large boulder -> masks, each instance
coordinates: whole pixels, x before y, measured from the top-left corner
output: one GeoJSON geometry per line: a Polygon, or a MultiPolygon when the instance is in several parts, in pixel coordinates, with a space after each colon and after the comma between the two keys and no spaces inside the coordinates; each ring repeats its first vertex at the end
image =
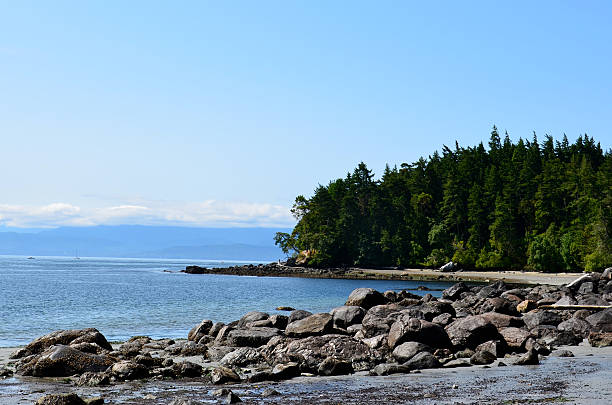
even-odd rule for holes
{"type": "Polygon", "coordinates": [[[251,364],[255,364],[263,362],[263,358],[257,349],[249,347],[242,347],[227,354],[221,359],[220,363],[225,366],[229,367],[244,366],[251,364]]]}
{"type": "Polygon", "coordinates": [[[449,314],[455,318],[456,312],[454,308],[450,302],[436,300],[432,300],[422,304],[419,309],[423,315],[422,317],[428,321],[432,321],[436,317],[445,313],[449,314]]]}
{"type": "Polygon", "coordinates": [[[39,377],[59,377],[68,376],[90,372],[100,372],[105,370],[112,365],[115,359],[105,355],[99,355],[82,352],[69,346],[61,345],[56,345],[48,348],[42,353],[30,356],[21,360],[17,365],[17,373],[23,375],[39,377]]]}
{"type": "Polygon", "coordinates": [[[66,394],[48,394],[40,398],[36,401],[35,405],[86,405],[87,403],[75,393],[70,393],[66,394]]]}
{"type": "Polygon", "coordinates": [[[148,371],[146,367],[130,360],[123,360],[112,365],[110,372],[114,377],[121,381],[128,380],[134,380],[144,378],[148,376],[148,371]]]}
{"type": "Polygon", "coordinates": [[[388,344],[391,349],[404,342],[411,341],[423,343],[435,348],[442,348],[449,347],[450,343],[448,335],[440,325],[420,319],[403,316],[392,324],[389,333],[388,340],[388,344]]]}
{"type": "Polygon", "coordinates": [[[461,294],[462,293],[470,290],[469,289],[463,282],[462,282],[460,282],[455,284],[449,288],[443,291],[442,296],[443,298],[448,299],[453,301],[459,299],[461,294]]]}
{"type": "Polygon", "coordinates": [[[574,334],[583,338],[588,337],[591,327],[591,325],[586,321],[581,319],[575,318],[571,318],[567,320],[560,323],[557,327],[558,330],[563,331],[568,331],[574,334]]]}
{"type": "Polygon", "coordinates": [[[523,329],[512,327],[502,328],[498,331],[504,339],[509,349],[517,352],[524,351],[527,340],[532,336],[530,332],[523,329]]]}
{"type": "Polygon", "coordinates": [[[210,374],[212,384],[220,384],[236,382],[240,382],[241,380],[237,373],[231,369],[223,366],[219,366],[214,368],[210,374]]]}
{"type": "Polygon", "coordinates": [[[401,363],[405,362],[409,360],[417,354],[421,352],[430,352],[431,354],[432,349],[428,346],[422,343],[418,342],[406,342],[399,345],[393,350],[392,355],[397,361],[401,363]]]}
{"type": "Polygon", "coordinates": [[[213,326],[213,322],[210,320],[203,320],[200,324],[191,329],[188,334],[188,340],[197,342],[199,340],[204,336],[208,335],[210,331],[213,326]]]}
{"type": "Polygon", "coordinates": [[[496,359],[496,356],[492,353],[488,351],[484,350],[480,350],[482,351],[476,351],[476,353],[470,357],[470,363],[474,365],[485,365],[493,363],[496,359]]]}
{"type": "Polygon", "coordinates": [[[591,332],[588,337],[588,340],[591,346],[596,347],[612,346],[612,332],[591,332]]]}
{"type": "Polygon", "coordinates": [[[78,330],[58,330],[37,338],[23,348],[11,354],[10,359],[21,358],[41,353],[51,346],[58,345],[65,345],[65,346],[82,343],[93,343],[106,350],[112,351],[113,349],[104,336],[96,328],[89,328],[78,330]]]}
{"type": "Polygon", "coordinates": [[[298,310],[293,310],[290,314],[288,318],[288,323],[291,323],[305,318],[312,315],[312,313],[308,311],[304,310],[298,310]]]}
{"type": "Polygon", "coordinates": [[[385,304],[387,301],[385,297],[379,292],[371,288],[357,288],[351,292],[345,304],[347,306],[359,306],[368,309],[374,306],[379,305],[385,304]]]}
{"type": "Polygon", "coordinates": [[[362,321],[363,331],[365,337],[372,337],[387,333],[389,332],[391,326],[401,315],[401,311],[406,309],[397,304],[389,304],[387,305],[378,305],[373,307],[368,310],[362,321]]]}
{"type": "Polygon", "coordinates": [[[544,325],[553,325],[555,326],[562,322],[563,320],[559,314],[553,311],[546,310],[542,311],[536,311],[528,313],[523,316],[523,320],[525,324],[529,329],[533,329],[537,326],[544,325]]]}
{"type": "Polygon", "coordinates": [[[436,368],[440,367],[441,365],[438,359],[429,352],[420,352],[414,356],[409,360],[402,365],[407,367],[411,370],[416,370],[436,368]]]}
{"type": "Polygon", "coordinates": [[[612,332],[612,308],[610,308],[605,310],[597,312],[587,317],[586,320],[591,326],[591,330],[598,332],[612,332]]]}
{"type": "Polygon", "coordinates": [[[474,348],[480,344],[490,340],[494,340],[498,338],[499,334],[497,329],[491,322],[481,315],[474,315],[458,319],[445,327],[445,330],[453,346],[460,348],[474,348]]]}
{"type": "Polygon", "coordinates": [[[331,331],[333,318],[331,314],[327,313],[318,313],[288,324],[285,331],[285,335],[292,337],[302,337],[326,334],[331,331]]]}
{"type": "Polygon", "coordinates": [[[335,357],[328,357],[320,364],[317,371],[319,375],[327,376],[340,375],[345,375],[350,374],[354,372],[352,364],[350,361],[339,359],[335,357]]]}
{"type": "Polygon", "coordinates": [[[334,327],[344,329],[351,325],[361,323],[365,315],[366,311],[362,307],[358,306],[343,306],[332,309],[330,312],[333,318],[333,323],[334,327]]]}
{"type": "Polygon", "coordinates": [[[262,327],[260,328],[237,329],[230,331],[227,337],[227,342],[229,346],[244,347],[258,347],[266,344],[271,338],[280,334],[279,330],[275,328],[262,327]]]}
{"type": "Polygon", "coordinates": [[[237,327],[239,328],[243,328],[248,326],[248,324],[256,321],[265,320],[269,318],[269,314],[263,312],[255,311],[251,311],[244,315],[239,321],[237,327]]]}
{"type": "Polygon", "coordinates": [[[277,364],[292,361],[298,362],[315,373],[318,369],[319,364],[329,357],[333,357],[339,360],[350,362],[355,371],[367,370],[380,361],[382,356],[363,342],[350,336],[334,334],[330,334],[322,336],[313,336],[297,340],[292,340],[284,338],[275,338],[266,345],[262,352],[269,364],[277,364]]]}
{"type": "Polygon", "coordinates": [[[520,327],[524,326],[524,322],[521,318],[513,316],[495,312],[487,312],[479,315],[481,318],[492,324],[497,328],[510,327],[520,327]]]}
{"type": "Polygon", "coordinates": [[[491,298],[487,298],[482,304],[480,308],[480,313],[491,312],[499,313],[509,315],[518,315],[518,312],[516,308],[516,303],[512,301],[505,299],[501,297],[493,297],[491,298]]]}

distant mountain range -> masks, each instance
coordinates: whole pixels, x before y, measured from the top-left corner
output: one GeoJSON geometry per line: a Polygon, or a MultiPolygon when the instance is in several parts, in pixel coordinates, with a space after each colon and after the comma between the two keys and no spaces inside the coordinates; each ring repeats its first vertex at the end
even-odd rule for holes
{"type": "Polygon", "coordinates": [[[0,228],[0,255],[52,256],[73,256],[77,254],[82,257],[116,257],[232,260],[274,261],[285,256],[274,244],[273,238],[276,232],[290,232],[290,229],[272,228],[198,228],[123,225],[119,226],[63,227],[48,230],[0,228]]]}

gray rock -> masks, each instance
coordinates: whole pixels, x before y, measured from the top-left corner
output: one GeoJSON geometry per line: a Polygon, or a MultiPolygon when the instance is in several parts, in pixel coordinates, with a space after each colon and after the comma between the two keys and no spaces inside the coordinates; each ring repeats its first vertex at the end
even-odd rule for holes
{"type": "Polygon", "coordinates": [[[587,338],[590,331],[591,326],[588,322],[580,319],[575,318],[571,318],[567,320],[560,323],[557,327],[558,330],[563,331],[567,331],[572,333],[583,338],[587,338]]]}
{"type": "Polygon", "coordinates": [[[569,350],[560,349],[558,350],[554,350],[550,355],[554,357],[574,357],[574,353],[569,350]]]}
{"type": "Polygon", "coordinates": [[[493,363],[496,359],[497,357],[489,351],[484,350],[482,351],[478,351],[473,355],[472,355],[470,359],[470,363],[474,365],[485,365],[493,363]]]}
{"type": "Polygon", "coordinates": [[[127,380],[134,380],[144,378],[148,376],[148,372],[147,368],[141,365],[130,360],[125,360],[113,364],[110,370],[110,374],[118,380],[124,381],[127,380]]]}
{"type": "Polygon", "coordinates": [[[328,357],[319,365],[318,370],[318,374],[323,376],[344,375],[350,374],[354,372],[351,362],[333,357],[328,357]]]}
{"type": "Polygon", "coordinates": [[[392,324],[389,332],[388,341],[389,347],[393,349],[398,345],[407,341],[421,342],[435,348],[442,348],[450,346],[450,342],[447,334],[441,326],[431,322],[415,318],[402,317],[392,324]]]}
{"type": "Polygon", "coordinates": [[[351,292],[345,304],[347,306],[359,306],[369,310],[373,306],[385,304],[387,301],[385,297],[379,292],[373,289],[369,288],[357,288],[351,292]]]}
{"type": "Polygon", "coordinates": [[[307,317],[300,320],[289,323],[286,328],[285,333],[287,336],[294,337],[302,337],[327,334],[332,328],[332,316],[328,313],[319,313],[307,317]]]}
{"type": "Polygon", "coordinates": [[[281,393],[274,389],[270,388],[266,388],[262,393],[261,396],[263,397],[280,396],[281,394],[281,393]]]}
{"type": "Polygon", "coordinates": [[[240,366],[245,366],[250,364],[259,363],[263,361],[263,359],[259,352],[255,349],[250,347],[242,347],[227,354],[221,359],[220,363],[225,366],[233,367],[240,366]]]}
{"type": "Polygon", "coordinates": [[[271,324],[271,326],[278,329],[283,330],[285,329],[289,321],[289,317],[285,315],[281,315],[278,314],[270,316],[269,320],[271,324]]]}
{"type": "Polygon", "coordinates": [[[108,351],[112,351],[113,349],[104,336],[96,329],[92,328],[77,330],[59,330],[37,338],[23,348],[11,354],[10,358],[15,359],[42,353],[51,346],[60,345],[68,345],[82,343],[93,343],[108,351]]]}
{"type": "Polygon", "coordinates": [[[86,402],[82,399],[75,393],[71,393],[67,394],[49,394],[44,396],[40,398],[36,401],[36,405],[86,405],[86,402]]]}
{"type": "Polygon", "coordinates": [[[402,364],[407,367],[411,370],[417,370],[435,368],[439,368],[441,365],[438,359],[434,357],[431,353],[427,352],[420,352],[414,356],[408,361],[402,364]]]}
{"type": "Polygon", "coordinates": [[[494,340],[498,338],[499,334],[497,328],[486,318],[481,315],[474,315],[459,319],[446,326],[445,330],[453,346],[458,348],[465,347],[474,348],[480,344],[490,340],[494,340]]]}
{"type": "Polygon", "coordinates": [[[312,315],[312,313],[308,311],[302,310],[295,310],[290,313],[290,314],[288,318],[288,323],[291,323],[305,318],[312,315]]]}
{"type": "Polygon", "coordinates": [[[356,306],[342,306],[333,309],[330,312],[333,318],[333,323],[334,327],[339,328],[346,329],[348,326],[361,323],[365,315],[366,311],[362,307],[356,306]]]}
{"type": "Polygon", "coordinates": [[[208,335],[214,323],[210,320],[203,320],[200,324],[191,329],[188,334],[188,340],[198,342],[203,336],[208,335]]]}
{"type": "Polygon", "coordinates": [[[448,299],[453,301],[460,298],[461,293],[465,292],[469,290],[467,286],[462,282],[458,282],[460,283],[455,284],[449,288],[443,291],[442,296],[443,298],[448,299]]]}
{"type": "Polygon", "coordinates": [[[189,399],[181,398],[176,398],[168,405],[202,405],[202,402],[197,401],[189,399]]]}
{"type": "Polygon", "coordinates": [[[227,354],[236,350],[236,347],[224,346],[212,346],[208,348],[206,355],[207,358],[214,362],[218,362],[227,354]]]}
{"type": "Polygon", "coordinates": [[[494,355],[498,358],[503,357],[506,353],[508,349],[507,345],[503,341],[499,340],[492,340],[481,344],[476,347],[476,352],[481,351],[488,351],[494,355]]]}
{"type": "Polygon", "coordinates": [[[269,318],[269,314],[263,312],[255,311],[251,311],[244,315],[239,321],[237,327],[240,328],[245,328],[249,323],[257,321],[264,320],[269,318]]]}
{"type": "Polygon", "coordinates": [[[267,343],[271,338],[280,334],[279,330],[275,328],[262,327],[260,328],[237,329],[230,331],[227,337],[227,342],[229,346],[244,347],[258,347],[267,343]]]}
{"type": "Polygon", "coordinates": [[[236,393],[231,392],[226,396],[224,403],[226,404],[230,404],[239,403],[243,401],[235,394],[236,393]]]}
{"type": "Polygon", "coordinates": [[[0,366],[0,378],[3,378],[10,377],[13,375],[13,371],[3,366],[0,366]]]}
{"type": "Polygon", "coordinates": [[[592,326],[591,330],[598,332],[612,332],[612,308],[611,308],[594,313],[586,318],[586,320],[592,326]]]}
{"type": "Polygon", "coordinates": [[[457,358],[459,359],[454,359],[447,362],[443,364],[443,368],[453,368],[464,367],[468,367],[472,366],[472,365],[469,360],[467,360],[464,358],[457,358]]]}
{"type": "Polygon", "coordinates": [[[283,380],[290,379],[296,377],[300,375],[300,369],[298,364],[293,362],[282,364],[276,364],[272,370],[272,375],[275,380],[283,380]]]}
{"type": "Polygon", "coordinates": [[[452,321],[453,317],[448,313],[444,313],[442,314],[437,316],[432,319],[432,322],[437,324],[441,326],[445,326],[449,324],[452,321]]]}
{"type": "Polygon", "coordinates": [[[380,347],[385,344],[387,339],[387,335],[383,334],[384,335],[380,335],[370,338],[366,338],[362,339],[362,342],[369,346],[372,349],[376,349],[380,347]]]}
{"type": "Polygon", "coordinates": [[[428,346],[422,343],[418,342],[406,342],[399,345],[394,349],[392,353],[394,358],[400,363],[404,363],[412,358],[417,354],[421,352],[430,352],[431,354],[432,349],[428,346]]]}
{"type": "Polygon", "coordinates": [[[76,383],[77,386],[88,386],[92,387],[101,386],[105,386],[110,384],[110,379],[108,374],[104,373],[84,372],[78,379],[76,383]]]}
{"type": "Polygon", "coordinates": [[[240,378],[231,368],[220,366],[213,369],[210,374],[211,378],[211,382],[214,384],[220,384],[236,382],[241,382],[240,378]]]}
{"type": "Polygon", "coordinates": [[[595,347],[599,347],[612,346],[612,332],[591,332],[588,337],[588,340],[591,346],[595,347]]]}
{"type": "Polygon", "coordinates": [[[523,351],[525,348],[525,344],[527,340],[531,337],[531,333],[523,329],[516,328],[512,327],[502,328],[498,331],[504,339],[506,343],[510,350],[517,351],[523,351]]]}
{"type": "Polygon", "coordinates": [[[539,364],[539,357],[536,351],[532,349],[526,353],[520,356],[514,363],[516,365],[535,365],[539,364]]]}
{"type": "Polygon", "coordinates": [[[353,367],[356,371],[361,371],[370,369],[373,365],[380,361],[382,356],[379,352],[373,350],[361,341],[350,336],[330,334],[329,335],[308,337],[303,339],[296,340],[292,340],[284,338],[274,338],[278,341],[271,341],[266,346],[262,352],[268,363],[269,364],[275,364],[291,361],[298,361],[310,370],[317,370],[321,362],[330,357],[334,357],[352,363],[353,367]]]}
{"type": "Polygon", "coordinates": [[[561,316],[555,312],[547,310],[542,311],[536,311],[528,313],[523,315],[523,320],[526,326],[530,329],[532,329],[540,325],[553,325],[555,326],[562,322],[561,316]]]}
{"type": "Polygon", "coordinates": [[[17,373],[23,375],[39,377],[57,377],[70,376],[76,374],[82,374],[86,372],[100,372],[104,371],[113,364],[114,359],[108,356],[103,356],[81,352],[69,346],[59,345],[48,347],[43,353],[28,357],[17,363],[17,373]]]}
{"type": "Polygon", "coordinates": [[[501,297],[494,297],[490,298],[487,298],[482,304],[480,308],[480,313],[491,312],[509,315],[513,316],[518,314],[516,307],[517,304],[501,297]]]}
{"type": "Polygon", "coordinates": [[[175,376],[180,377],[198,377],[202,375],[203,369],[200,365],[192,362],[186,361],[181,362],[173,363],[172,367],[175,376]]]}
{"type": "Polygon", "coordinates": [[[406,366],[393,363],[382,363],[384,364],[379,364],[375,366],[371,371],[370,369],[370,375],[387,376],[385,375],[399,374],[408,373],[412,370],[406,366]]]}

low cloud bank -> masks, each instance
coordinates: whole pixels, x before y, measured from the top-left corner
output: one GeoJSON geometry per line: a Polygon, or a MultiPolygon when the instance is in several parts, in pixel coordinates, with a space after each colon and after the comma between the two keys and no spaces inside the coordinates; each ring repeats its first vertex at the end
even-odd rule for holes
{"type": "Polygon", "coordinates": [[[220,227],[292,227],[295,222],[288,207],[264,203],[234,202],[209,200],[201,202],[178,203],[158,202],[130,204],[93,208],[80,207],[72,204],[59,202],[41,206],[33,206],[0,204],[0,224],[7,227],[35,228],[66,226],[133,225],[220,227]]]}

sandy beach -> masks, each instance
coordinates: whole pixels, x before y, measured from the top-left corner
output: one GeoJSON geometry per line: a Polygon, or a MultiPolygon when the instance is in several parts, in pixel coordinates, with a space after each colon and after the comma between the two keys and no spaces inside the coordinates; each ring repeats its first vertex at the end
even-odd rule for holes
{"type": "Polygon", "coordinates": [[[444,273],[436,270],[426,269],[381,270],[375,269],[355,269],[350,270],[358,274],[362,273],[366,275],[380,275],[388,277],[400,277],[403,279],[407,279],[429,281],[460,281],[493,282],[499,280],[509,283],[526,284],[537,284],[560,285],[566,284],[574,280],[582,275],[582,273],[551,273],[516,271],[467,271],[448,273],[444,273]]]}

